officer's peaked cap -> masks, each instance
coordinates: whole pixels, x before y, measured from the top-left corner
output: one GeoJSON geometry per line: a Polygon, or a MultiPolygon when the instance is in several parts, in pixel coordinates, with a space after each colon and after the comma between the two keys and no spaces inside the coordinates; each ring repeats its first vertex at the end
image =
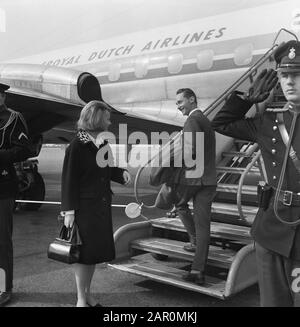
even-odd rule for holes
{"type": "Polygon", "coordinates": [[[284,43],[277,48],[274,54],[274,58],[278,66],[277,69],[280,72],[300,72],[300,42],[295,40],[292,40],[285,43],[284,43]]]}
{"type": "Polygon", "coordinates": [[[2,93],[9,89],[11,87],[5,84],[0,83],[0,92],[2,93]]]}

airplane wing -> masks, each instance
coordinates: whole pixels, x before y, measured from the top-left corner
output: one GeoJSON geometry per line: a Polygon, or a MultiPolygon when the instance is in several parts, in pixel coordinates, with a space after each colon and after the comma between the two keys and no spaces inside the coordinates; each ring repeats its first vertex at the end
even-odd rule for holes
{"type": "MultiPolygon", "coordinates": [[[[62,143],[69,142],[75,134],[76,125],[81,109],[88,101],[95,100],[102,100],[101,88],[97,79],[89,73],[83,72],[77,70],[30,64],[0,64],[0,82],[7,84],[11,86],[7,93],[6,103],[9,108],[21,112],[24,116],[27,122],[30,134],[33,138],[43,134],[45,143],[62,143]]],[[[123,113],[112,107],[112,132],[118,135],[118,128],[119,124],[127,124],[128,134],[135,131],[141,131],[146,133],[166,131],[170,133],[181,128],[163,121],[162,122],[151,120],[151,115],[145,117],[123,113]]]]}

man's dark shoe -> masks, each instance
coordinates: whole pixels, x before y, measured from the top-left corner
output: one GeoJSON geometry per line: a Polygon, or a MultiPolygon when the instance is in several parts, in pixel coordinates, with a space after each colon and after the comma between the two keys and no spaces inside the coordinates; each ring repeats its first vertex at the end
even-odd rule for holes
{"type": "Polygon", "coordinates": [[[12,294],[9,290],[9,292],[1,292],[0,290],[0,307],[3,307],[4,306],[11,300],[12,294]]]}
{"type": "Polygon", "coordinates": [[[184,245],[183,248],[185,251],[192,252],[196,252],[196,245],[193,243],[188,243],[184,245]]]}
{"type": "Polygon", "coordinates": [[[198,285],[203,285],[205,282],[205,277],[203,272],[194,273],[188,272],[182,276],[182,279],[188,282],[190,282],[194,283],[198,285]]]}

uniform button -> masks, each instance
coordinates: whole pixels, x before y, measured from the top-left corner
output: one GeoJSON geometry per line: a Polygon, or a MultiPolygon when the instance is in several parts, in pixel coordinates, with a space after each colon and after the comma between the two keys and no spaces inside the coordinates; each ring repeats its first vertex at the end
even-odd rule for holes
{"type": "Polygon", "coordinates": [[[275,122],[278,123],[278,120],[276,118],[275,122]]]}
{"type": "Polygon", "coordinates": [[[273,126],[273,130],[276,131],[278,127],[277,126],[273,126]]]}
{"type": "Polygon", "coordinates": [[[272,166],[275,167],[277,166],[277,163],[276,162],[272,162],[272,166]]]}
{"type": "Polygon", "coordinates": [[[273,180],[276,180],[277,178],[277,176],[273,176],[273,180]]]}
{"type": "Polygon", "coordinates": [[[276,149],[272,149],[271,151],[274,156],[276,153],[276,149]]]}
{"type": "Polygon", "coordinates": [[[275,144],[277,141],[277,139],[276,138],[272,138],[272,142],[275,144]]]}

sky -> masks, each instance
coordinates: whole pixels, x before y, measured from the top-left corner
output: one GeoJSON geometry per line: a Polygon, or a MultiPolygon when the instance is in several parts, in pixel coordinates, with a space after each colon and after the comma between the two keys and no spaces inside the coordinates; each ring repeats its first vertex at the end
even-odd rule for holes
{"type": "Polygon", "coordinates": [[[279,0],[0,0],[0,20],[2,11],[5,15],[5,31],[0,33],[0,61],[27,56],[74,45],[81,43],[103,39],[128,33],[140,31],[141,33],[145,30],[161,26],[182,22],[187,20],[216,15],[220,13],[243,9],[265,3],[272,3],[279,0]]]}

